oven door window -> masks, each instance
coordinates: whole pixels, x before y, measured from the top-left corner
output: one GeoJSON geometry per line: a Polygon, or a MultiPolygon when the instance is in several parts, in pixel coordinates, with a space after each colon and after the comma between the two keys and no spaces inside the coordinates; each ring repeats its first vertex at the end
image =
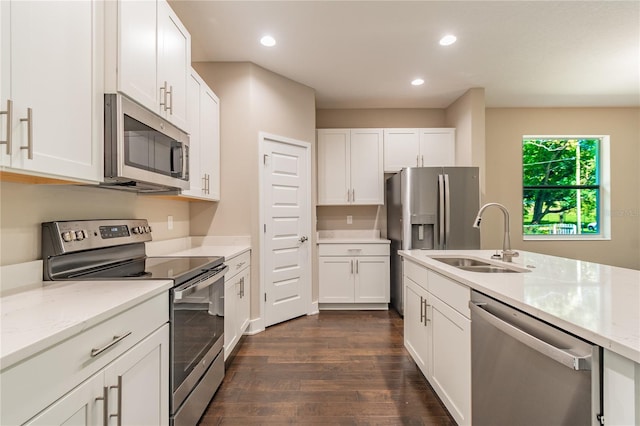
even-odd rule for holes
{"type": "Polygon", "coordinates": [[[223,338],[224,326],[224,281],[220,280],[212,285],[179,300],[174,300],[172,304],[173,313],[173,363],[172,368],[174,392],[199,363],[216,342],[223,338]]]}

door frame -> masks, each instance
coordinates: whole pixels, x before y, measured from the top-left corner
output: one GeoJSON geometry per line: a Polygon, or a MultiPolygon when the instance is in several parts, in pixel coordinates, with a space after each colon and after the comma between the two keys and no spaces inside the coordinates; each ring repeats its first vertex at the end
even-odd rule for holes
{"type": "Polygon", "coordinates": [[[304,161],[308,171],[307,176],[308,191],[305,197],[309,209],[309,213],[305,219],[305,224],[309,231],[309,238],[308,242],[310,246],[307,257],[308,269],[308,283],[304,288],[303,300],[307,307],[307,315],[314,313],[314,306],[312,302],[312,279],[313,281],[312,245],[315,240],[312,235],[313,230],[312,223],[312,181],[312,144],[308,142],[260,131],[259,136],[258,163],[259,175],[259,256],[260,269],[259,274],[260,283],[259,286],[260,308],[259,318],[260,324],[259,328],[263,331],[266,327],[266,320],[265,315],[266,311],[265,300],[265,272],[264,268],[266,255],[265,250],[265,238],[264,227],[266,223],[265,218],[264,198],[263,187],[265,179],[264,156],[267,141],[300,147],[305,149],[305,157],[304,161]]]}

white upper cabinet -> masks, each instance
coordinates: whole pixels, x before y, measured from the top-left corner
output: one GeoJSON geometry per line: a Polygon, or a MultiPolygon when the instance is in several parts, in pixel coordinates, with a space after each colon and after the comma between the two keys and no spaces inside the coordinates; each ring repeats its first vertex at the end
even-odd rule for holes
{"type": "Polygon", "coordinates": [[[103,175],[103,32],[103,2],[56,2],[2,1],[0,5],[1,33],[0,112],[0,161],[4,171],[82,182],[99,182],[103,175]]]}
{"type": "Polygon", "coordinates": [[[194,70],[191,70],[189,81],[187,103],[187,112],[189,137],[190,189],[181,193],[186,197],[212,201],[220,201],[220,108],[219,99],[194,70]]]}
{"type": "Polygon", "coordinates": [[[122,92],[154,112],[159,114],[180,128],[187,129],[187,92],[190,64],[190,35],[165,0],[152,1],[114,1],[106,2],[106,92],[122,92]]]}
{"type": "Polygon", "coordinates": [[[384,203],[383,166],[382,162],[383,150],[382,129],[319,129],[318,134],[318,205],[380,205],[384,203]]]}
{"type": "Polygon", "coordinates": [[[425,128],[407,129],[384,129],[384,172],[393,173],[407,167],[450,166],[455,165],[455,128],[425,128]]]}

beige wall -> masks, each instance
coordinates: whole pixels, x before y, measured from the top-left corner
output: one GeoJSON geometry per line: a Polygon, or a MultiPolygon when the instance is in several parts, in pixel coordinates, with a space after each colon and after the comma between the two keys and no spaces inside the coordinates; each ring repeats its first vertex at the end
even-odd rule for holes
{"type": "MultiPolygon", "coordinates": [[[[640,108],[531,108],[493,109],[486,110],[486,155],[487,161],[485,202],[498,202],[504,204],[511,212],[511,232],[512,246],[518,249],[596,262],[629,268],[640,269],[640,108]],[[546,135],[610,135],[611,193],[611,211],[605,213],[611,221],[611,241],[522,241],[522,169],[521,146],[522,135],[546,135]]],[[[491,212],[483,217],[482,238],[483,248],[499,248],[502,244],[502,216],[491,212]]]]}
{"type": "Polygon", "coordinates": [[[153,228],[154,239],[159,240],[189,236],[189,203],[93,187],[68,185],[36,185],[4,182],[0,182],[0,265],[8,265],[41,259],[41,240],[40,224],[47,221],[60,220],[136,218],[147,218],[153,228]],[[167,229],[167,215],[173,216],[174,226],[172,231],[167,229]]]}
{"type": "Polygon", "coordinates": [[[433,127],[444,127],[445,123],[445,111],[442,109],[319,109],[316,113],[316,122],[317,128],[410,128],[433,127]]]}
{"type": "MultiPolygon", "coordinates": [[[[260,232],[259,209],[259,132],[264,132],[311,143],[312,163],[315,167],[315,92],[310,88],[283,77],[250,63],[195,63],[194,68],[220,98],[221,110],[221,201],[215,204],[203,203],[190,203],[191,235],[250,235],[253,243],[251,306],[252,318],[256,318],[260,311],[260,259],[258,255],[260,232]]],[[[315,200],[315,168],[312,172],[312,199],[315,200]]],[[[312,299],[317,300],[317,283],[314,279],[312,287],[312,299]]],[[[315,235],[315,217],[311,217],[312,235],[315,235]]],[[[312,216],[315,216],[315,207],[311,206],[312,216]]],[[[316,276],[315,265],[311,276],[316,276]]]]}

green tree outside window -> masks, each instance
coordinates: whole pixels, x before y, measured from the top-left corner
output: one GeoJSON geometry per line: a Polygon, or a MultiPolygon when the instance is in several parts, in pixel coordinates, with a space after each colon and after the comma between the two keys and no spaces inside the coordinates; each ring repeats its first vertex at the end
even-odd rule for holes
{"type": "Polygon", "coordinates": [[[581,234],[599,234],[600,191],[599,166],[599,156],[601,140],[597,138],[586,139],[574,138],[523,138],[523,235],[581,234]]]}

